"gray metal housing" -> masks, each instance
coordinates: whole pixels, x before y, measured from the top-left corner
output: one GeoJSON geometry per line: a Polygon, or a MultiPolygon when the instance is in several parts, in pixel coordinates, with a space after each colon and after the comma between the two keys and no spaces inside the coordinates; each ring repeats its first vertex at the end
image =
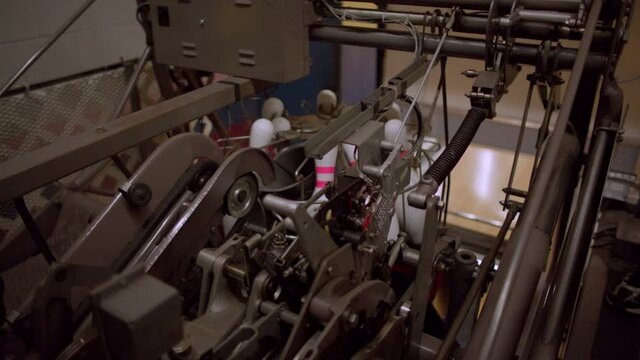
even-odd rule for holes
{"type": "Polygon", "coordinates": [[[292,0],[258,1],[250,0],[221,1],[159,0],[150,0],[150,18],[152,23],[156,60],[161,63],[195,69],[219,72],[239,76],[282,83],[289,82],[307,75],[310,67],[308,32],[308,27],[315,17],[310,1],[292,0]],[[255,36],[259,33],[266,36],[255,36]]]}

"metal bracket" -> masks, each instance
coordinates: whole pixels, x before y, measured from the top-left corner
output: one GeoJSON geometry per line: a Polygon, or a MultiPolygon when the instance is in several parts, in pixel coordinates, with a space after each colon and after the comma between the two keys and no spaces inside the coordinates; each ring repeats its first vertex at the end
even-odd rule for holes
{"type": "Polygon", "coordinates": [[[419,261],[416,273],[416,278],[414,283],[410,319],[410,354],[412,359],[417,359],[420,350],[420,346],[423,330],[426,310],[429,303],[432,283],[433,261],[437,236],[438,222],[437,211],[438,197],[432,196],[427,201],[427,205],[425,213],[425,222],[419,261]]]}

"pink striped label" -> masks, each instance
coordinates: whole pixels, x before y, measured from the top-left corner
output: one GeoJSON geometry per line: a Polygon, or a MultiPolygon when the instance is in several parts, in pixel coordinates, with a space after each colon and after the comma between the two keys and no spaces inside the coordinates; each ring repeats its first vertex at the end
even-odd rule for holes
{"type": "Polygon", "coordinates": [[[317,166],[316,169],[316,173],[321,174],[333,174],[335,171],[335,167],[333,166],[317,166]]]}
{"type": "Polygon", "coordinates": [[[316,183],[316,188],[323,188],[331,181],[325,181],[317,180],[316,183]]]}

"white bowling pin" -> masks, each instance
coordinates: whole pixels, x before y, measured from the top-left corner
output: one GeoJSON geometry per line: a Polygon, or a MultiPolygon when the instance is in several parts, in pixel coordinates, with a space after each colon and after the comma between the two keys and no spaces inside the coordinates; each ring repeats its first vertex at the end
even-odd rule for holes
{"type": "Polygon", "coordinates": [[[288,119],[287,119],[283,117],[277,117],[272,121],[275,129],[275,132],[278,133],[291,130],[291,125],[288,119]]]}
{"type": "Polygon", "coordinates": [[[271,97],[264,101],[261,112],[263,118],[269,119],[273,119],[283,116],[285,108],[283,102],[279,98],[271,97]]]}
{"type": "Polygon", "coordinates": [[[317,113],[325,115],[330,115],[334,113],[338,105],[337,95],[331,90],[326,89],[319,92],[316,99],[317,107],[317,113]]]}
{"type": "Polygon", "coordinates": [[[271,143],[273,137],[275,133],[274,125],[271,121],[265,118],[262,118],[255,121],[252,125],[250,131],[250,137],[249,146],[253,148],[261,148],[266,146],[271,143]]]}
{"type": "Polygon", "coordinates": [[[403,146],[407,147],[409,143],[408,140],[408,136],[406,128],[402,126],[402,121],[397,119],[390,119],[385,124],[385,140],[392,142],[396,142],[403,145],[403,146]],[[397,141],[395,140],[398,135],[397,141]]]}
{"type": "Polygon", "coordinates": [[[344,151],[349,163],[349,166],[354,166],[356,162],[355,154],[356,150],[356,146],[351,144],[345,144],[342,144],[344,151]]]}
{"type": "Polygon", "coordinates": [[[400,106],[397,102],[393,102],[390,108],[384,113],[384,117],[387,119],[401,119],[402,117],[402,111],[400,106]]]}
{"type": "Polygon", "coordinates": [[[338,148],[334,147],[320,159],[315,159],[316,185],[314,191],[316,193],[325,187],[329,182],[333,182],[335,179],[335,168],[338,152],[338,148]]]}
{"type": "Polygon", "coordinates": [[[392,215],[390,226],[387,237],[387,240],[396,240],[400,231],[400,227],[399,220],[397,214],[394,213],[393,217],[392,215]]]}
{"type": "MultiPolygon", "coordinates": [[[[408,234],[412,243],[418,246],[421,242],[425,215],[425,210],[413,207],[408,204],[408,194],[411,192],[407,192],[397,198],[395,206],[396,210],[401,229],[408,234]]],[[[422,171],[423,174],[428,168],[428,160],[422,155],[420,168],[411,168],[409,187],[420,181],[422,171]]],[[[423,150],[431,150],[437,146],[433,143],[438,140],[434,138],[425,138],[423,141],[423,150]]],[[[433,158],[437,158],[440,154],[433,154],[433,158]]]]}

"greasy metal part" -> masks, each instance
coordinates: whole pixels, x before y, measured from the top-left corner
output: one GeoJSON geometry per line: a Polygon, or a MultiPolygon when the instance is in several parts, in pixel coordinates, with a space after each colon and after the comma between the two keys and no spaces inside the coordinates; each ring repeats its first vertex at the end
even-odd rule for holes
{"type": "Polygon", "coordinates": [[[410,341],[409,350],[410,358],[416,358],[420,352],[420,345],[423,333],[425,316],[430,299],[431,289],[433,278],[433,271],[436,241],[437,241],[438,217],[438,207],[439,198],[431,196],[426,203],[426,207],[424,225],[420,252],[420,256],[416,271],[416,277],[413,286],[412,302],[410,315],[409,340],[410,341]]]}
{"type": "Polygon", "coordinates": [[[221,163],[223,159],[222,152],[215,142],[201,134],[190,133],[173,137],[161,144],[139,168],[128,183],[143,183],[149,186],[153,194],[148,204],[143,207],[132,207],[120,192],[94,220],[61,260],[63,263],[82,264],[109,267],[119,255],[129,241],[133,239],[135,232],[143,226],[146,220],[150,216],[178,179],[196,158],[205,158],[221,163]]]}
{"type": "Polygon", "coordinates": [[[413,249],[407,246],[404,246],[402,250],[402,255],[401,259],[403,264],[412,266],[413,267],[417,267],[419,262],[420,252],[419,250],[413,249]]]}
{"type": "Polygon", "coordinates": [[[351,244],[346,244],[341,247],[324,258],[322,262],[311,287],[307,293],[303,306],[298,316],[298,319],[293,328],[281,355],[281,359],[286,360],[293,359],[308,340],[314,335],[309,325],[311,319],[310,308],[311,300],[332,278],[341,277],[349,278],[351,273],[355,270],[355,262],[354,255],[351,244]]]}
{"type": "Polygon", "coordinates": [[[14,200],[14,205],[33,241],[49,265],[55,262],[56,260],[49,247],[46,240],[38,227],[22,196],[14,200]]]}
{"type": "Polygon", "coordinates": [[[238,178],[228,191],[225,198],[226,202],[226,208],[229,214],[234,217],[239,218],[246,216],[251,210],[257,199],[258,193],[258,185],[254,176],[249,175],[238,178]]]}
{"type": "Polygon", "coordinates": [[[264,316],[278,308],[280,312],[279,316],[281,320],[290,325],[294,325],[298,320],[298,315],[286,309],[281,308],[279,305],[269,301],[261,301],[259,305],[259,310],[264,316]]]}
{"type": "Polygon", "coordinates": [[[73,339],[73,331],[72,288],[90,288],[107,280],[110,275],[108,269],[92,266],[61,264],[53,264],[46,276],[42,284],[37,287],[30,302],[30,315],[33,321],[33,329],[34,345],[41,358],[54,358],[73,339]]]}
{"type": "Polygon", "coordinates": [[[360,104],[353,106],[348,110],[319,131],[305,143],[305,152],[306,156],[314,158],[320,158],[330,150],[341,143],[360,127],[370,120],[373,120],[383,109],[387,109],[396,98],[405,92],[407,88],[420,78],[427,68],[426,59],[418,59],[382,86],[375,90],[361,101],[360,104]]]}
{"type": "Polygon", "coordinates": [[[166,234],[175,223],[180,214],[186,207],[194,195],[191,191],[187,190],[177,200],[163,218],[159,226],[155,228],[149,237],[147,242],[140,247],[134,257],[132,257],[128,263],[133,264],[138,264],[144,260],[159,243],[166,234]]]}
{"type": "Polygon", "coordinates": [[[554,223],[556,219],[553,209],[545,211],[545,200],[549,203],[558,203],[558,197],[565,198],[566,188],[554,197],[549,196],[550,191],[559,191],[558,187],[553,187],[551,182],[571,178],[575,164],[570,148],[579,148],[579,144],[567,148],[568,152],[563,158],[572,160],[566,166],[558,167],[563,163],[560,151],[567,136],[565,132],[585,66],[602,5],[602,0],[593,0],[589,14],[584,35],[580,45],[555,128],[549,140],[539,168],[527,197],[524,210],[506,248],[504,258],[473,334],[464,359],[511,359],[515,352],[518,342],[518,335],[522,332],[531,298],[544,265],[548,248],[548,233],[545,233],[546,222],[554,223]]]}
{"type": "Polygon", "coordinates": [[[486,109],[491,117],[495,116],[495,107],[503,92],[503,85],[505,80],[501,78],[501,74],[497,71],[481,71],[476,75],[471,91],[465,95],[470,98],[471,105],[474,107],[486,109]]]}
{"type": "Polygon", "coordinates": [[[212,353],[212,359],[227,359],[231,360],[240,359],[253,359],[262,358],[278,347],[276,346],[282,342],[282,334],[279,322],[284,306],[282,304],[251,324],[244,324],[235,331],[216,349],[212,353]]]}
{"type": "Polygon", "coordinates": [[[238,85],[215,83],[122,117],[105,125],[60,142],[54,143],[27,154],[0,163],[0,186],[3,190],[0,194],[0,203],[7,201],[96,162],[128,148],[156,135],[169,131],[177,126],[224,106],[231,104],[245,97],[253,94],[253,86],[249,80],[238,79],[238,85]]]}
{"type": "Polygon", "coordinates": [[[152,274],[172,284],[176,284],[188,266],[190,260],[188,254],[196,254],[205,244],[212,227],[221,221],[221,213],[226,193],[237,179],[246,175],[253,174],[261,187],[270,183],[275,179],[275,172],[272,161],[267,154],[260,150],[251,148],[246,148],[233,153],[222,162],[220,166],[203,187],[180,218],[177,223],[145,261],[145,268],[152,274]]]}
{"type": "Polygon", "coordinates": [[[562,341],[562,337],[568,317],[571,315],[574,302],[570,300],[575,298],[578,292],[580,279],[587,257],[597,214],[615,143],[618,136],[618,125],[621,116],[623,103],[622,91],[613,80],[608,79],[602,88],[594,139],[579,195],[574,216],[571,222],[566,240],[563,244],[555,271],[548,285],[547,303],[543,306],[543,318],[539,336],[532,352],[531,359],[548,359],[555,358],[562,341]]]}
{"type": "MultiPolygon", "coordinates": [[[[476,270],[478,264],[476,254],[468,250],[460,249],[454,254],[454,267],[450,274],[449,297],[447,313],[446,317],[449,324],[460,310],[473,283],[476,270]]],[[[472,308],[475,308],[465,317],[465,327],[471,328],[475,320],[478,302],[475,302],[472,308]]],[[[468,341],[468,334],[463,333],[459,333],[457,337],[459,343],[464,346],[468,341]]]]}
{"type": "MultiPolygon", "coordinates": [[[[78,8],[66,22],[60,27],[56,31],[21,67],[0,90],[0,97],[2,97],[36,62],[66,31],[69,27],[77,21],[96,0],[86,0],[80,8],[78,8]]],[[[0,203],[4,202],[3,199],[0,203]]]]}
{"type": "Polygon", "coordinates": [[[199,315],[196,319],[185,323],[185,341],[189,343],[190,352],[195,358],[199,358],[222,343],[225,339],[243,319],[247,306],[232,292],[225,275],[225,266],[233,259],[235,248],[241,244],[241,238],[231,238],[220,247],[216,249],[202,249],[198,255],[197,260],[198,266],[202,268],[202,284],[200,292],[199,315]]]}
{"type": "MultiPolygon", "coordinates": [[[[488,10],[492,1],[490,0],[402,0],[388,0],[386,4],[397,4],[421,6],[447,8],[453,6],[458,6],[465,9],[476,10],[488,10]]],[[[528,9],[539,10],[577,12],[584,3],[579,0],[520,0],[518,4],[528,9]]],[[[503,9],[509,9],[512,5],[512,1],[508,0],[494,0],[497,6],[503,9]]]]}
{"type": "MultiPolygon", "coordinates": [[[[324,25],[316,25],[310,29],[310,36],[314,40],[391,50],[413,51],[415,46],[414,40],[410,34],[379,30],[361,29],[324,25]]],[[[484,59],[486,52],[484,41],[476,39],[450,36],[443,43],[442,56],[456,57],[472,59],[484,59]]],[[[515,43],[511,48],[510,60],[515,63],[537,65],[542,54],[537,46],[519,43],[515,43]]],[[[557,60],[557,70],[563,70],[572,69],[577,56],[575,49],[553,47],[547,54],[547,60],[550,64],[557,60]]],[[[606,62],[606,54],[594,52],[587,56],[586,68],[597,71],[603,68],[606,62]]],[[[425,34],[420,36],[423,40],[423,51],[430,54],[436,49],[440,36],[425,34]]],[[[500,50],[504,45],[498,44],[500,50]]]]}
{"type": "Polygon", "coordinates": [[[366,281],[352,288],[350,278],[336,277],[324,286],[315,296],[310,299],[310,312],[317,320],[327,323],[321,332],[317,333],[304,344],[298,352],[296,359],[323,359],[333,351],[339,351],[352,340],[344,338],[348,331],[353,330],[366,321],[381,316],[386,316],[385,309],[389,309],[394,302],[394,293],[388,284],[379,280],[372,280],[366,281]],[[341,344],[336,346],[335,342],[341,344]]]}
{"type": "Polygon", "coordinates": [[[366,345],[350,359],[356,360],[375,359],[383,359],[388,360],[400,358],[400,351],[398,344],[403,343],[405,334],[404,317],[400,316],[391,316],[387,322],[373,340],[366,345]]]}
{"type": "Polygon", "coordinates": [[[435,360],[443,360],[448,358],[452,349],[456,342],[457,335],[469,313],[469,311],[478,300],[478,296],[484,287],[487,277],[492,269],[494,261],[518,210],[518,208],[510,207],[502,226],[490,251],[483,259],[477,275],[465,297],[463,302],[458,310],[446,336],[438,350],[435,360]]]}
{"type": "MultiPolygon", "coordinates": [[[[120,272],[128,266],[131,267],[137,265],[130,261],[143,249],[145,250],[156,245],[157,240],[152,238],[154,234],[166,221],[166,217],[174,210],[176,202],[179,201],[182,195],[191,191],[197,191],[192,184],[201,181],[206,181],[217,168],[219,164],[216,161],[199,159],[185,170],[155,208],[151,214],[145,219],[143,226],[135,231],[134,237],[130,240],[114,262],[111,267],[116,272],[120,272]]],[[[126,186],[118,189],[124,196],[130,206],[137,208],[145,206],[150,200],[152,196],[152,192],[148,185],[141,183],[131,183],[126,186]],[[136,192],[146,189],[143,193],[143,199],[136,200],[136,192]]]]}
{"type": "Polygon", "coordinates": [[[307,211],[307,206],[315,202],[321,195],[318,193],[306,203],[299,203],[270,194],[265,196],[262,200],[263,205],[267,208],[282,214],[292,219],[299,237],[300,244],[314,272],[318,271],[322,261],[326,256],[335,251],[337,247],[333,240],[321,226],[311,217],[307,211]]]}

